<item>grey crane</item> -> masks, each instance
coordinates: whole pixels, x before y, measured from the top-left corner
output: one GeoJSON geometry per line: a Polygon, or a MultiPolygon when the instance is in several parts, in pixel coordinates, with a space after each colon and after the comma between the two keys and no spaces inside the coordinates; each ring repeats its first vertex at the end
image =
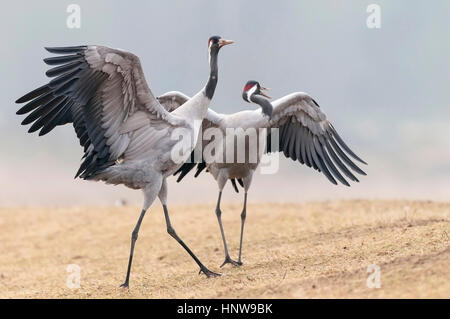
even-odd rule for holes
{"type": "MultiPolygon", "coordinates": [[[[83,162],[75,176],[86,180],[103,181],[109,184],[122,184],[130,188],[143,190],[144,202],[139,218],[131,236],[131,246],[125,282],[120,286],[128,287],[135,243],[137,239],[141,223],[147,210],[158,196],[162,204],[168,232],[191,256],[200,268],[200,272],[209,277],[219,275],[207,269],[176,233],[170,222],[167,206],[167,177],[172,175],[182,164],[173,160],[171,150],[179,142],[170,135],[176,128],[183,128],[194,137],[198,136],[199,127],[194,125],[194,121],[202,121],[207,111],[214,93],[218,79],[218,68],[217,61],[220,48],[233,42],[214,35],[208,39],[208,48],[210,72],[206,85],[193,97],[184,101],[177,109],[172,111],[164,108],[154,96],[146,82],[139,58],[133,54],[122,50],[93,45],[69,47],[54,47],[45,49],[60,56],[44,59],[45,63],[54,67],[47,71],[46,75],[54,79],[20,98],[15,103],[27,103],[16,114],[30,114],[23,120],[22,125],[32,124],[29,133],[40,130],[39,135],[45,135],[57,126],[72,123],[80,143],[84,150],[83,162]]],[[[195,146],[195,142],[188,151],[187,157],[195,146]]]]}
{"type": "MultiPolygon", "coordinates": [[[[217,216],[223,242],[225,254],[225,259],[221,267],[228,263],[238,266],[242,265],[242,247],[244,227],[246,216],[247,194],[250,187],[253,175],[260,162],[263,153],[262,144],[257,151],[257,160],[252,162],[248,155],[251,146],[246,141],[245,148],[246,158],[242,161],[237,161],[236,156],[232,157],[232,161],[227,161],[226,153],[232,151],[234,155],[236,147],[232,139],[227,139],[227,128],[257,129],[278,129],[278,143],[272,143],[271,130],[267,134],[265,151],[270,152],[282,152],[286,157],[312,168],[324,174],[332,184],[340,183],[351,186],[343,175],[355,182],[359,181],[351,170],[363,175],[367,175],[348,156],[366,165],[344,142],[314,99],[304,92],[295,92],[276,100],[272,104],[264,92],[265,88],[255,81],[248,81],[244,88],[242,96],[246,102],[258,104],[260,108],[253,110],[246,110],[231,114],[221,114],[209,109],[202,125],[204,131],[211,127],[220,129],[224,134],[215,137],[214,142],[223,144],[222,153],[223,161],[205,160],[205,156],[200,156],[199,161],[195,161],[195,149],[191,155],[190,160],[177,170],[174,175],[179,174],[178,183],[197,165],[195,178],[205,169],[216,179],[219,189],[219,193],[215,212],[217,216]],[[221,218],[222,212],[220,206],[223,188],[229,179],[237,192],[236,179],[244,189],[244,202],[241,217],[241,228],[238,261],[232,260],[229,254],[221,218]]],[[[175,108],[189,98],[185,95],[176,91],[170,91],[157,98],[163,103],[167,103],[171,108],[175,108]]],[[[213,140],[201,139],[198,143],[197,148],[205,149],[213,140]]],[[[262,130],[255,130],[257,135],[261,134],[262,130]]]]}

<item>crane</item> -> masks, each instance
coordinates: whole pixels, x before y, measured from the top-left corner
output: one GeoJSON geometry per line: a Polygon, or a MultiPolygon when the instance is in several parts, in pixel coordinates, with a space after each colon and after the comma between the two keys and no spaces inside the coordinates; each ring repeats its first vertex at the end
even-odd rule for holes
{"type": "MultiPolygon", "coordinates": [[[[218,221],[224,247],[225,259],[221,267],[228,263],[237,266],[242,265],[242,249],[244,226],[246,218],[247,194],[251,184],[253,175],[260,162],[263,152],[263,145],[256,145],[256,161],[250,160],[252,146],[251,141],[244,143],[246,157],[240,162],[233,152],[236,150],[235,139],[228,138],[229,128],[254,129],[259,142],[259,134],[266,133],[265,146],[266,152],[282,152],[286,157],[312,168],[323,173],[331,183],[338,185],[338,181],[344,185],[351,186],[343,175],[352,181],[360,182],[351,170],[362,175],[367,175],[352,160],[349,156],[363,164],[367,164],[348,147],[321,109],[316,101],[306,93],[300,92],[295,92],[278,99],[271,103],[268,96],[263,92],[267,90],[254,80],[246,82],[243,91],[242,96],[245,101],[259,105],[259,109],[242,111],[231,114],[221,114],[209,109],[202,125],[204,131],[210,128],[220,129],[223,133],[210,140],[205,139],[199,140],[197,146],[200,150],[201,156],[195,161],[195,149],[187,162],[173,174],[178,175],[178,183],[197,165],[196,178],[204,169],[212,175],[218,184],[219,194],[215,211],[218,221]],[[238,260],[234,261],[230,257],[221,218],[222,212],[220,206],[223,188],[230,179],[237,192],[236,180],[244,189],[244,201],[241,216],[241,228],[238,260]],[[211,157],[209,162],[201,151],[206,149],[213,141],[217,144],[223,144],[220,161],[214,160],[218,157],[211,157]],[[272,130],[277,130],[278,137],[272,135],[272,130]],[[235,155],[228,157],[229,151],[235,155]]],[[[157,98],[163,103],[167,103],[171,108],[175,108],[189,98],[181,92],[170,91],[157,98]]]]}
{"type": "Polygon", "coordinates": [[[177,141],[172,138],[171,133],[178,128],[183,128],[194,137],[194,143],[188,151],[187,157],[195,145],[199,128],[192,124],[203,119],[211,102],[218,80],[218,53],[221,48],[234,42],[217,36],[213,36],[208,39],[208,51],[210,72],[206,85],[194,96],[172,111],[165,109],[154,96],[145,79],[139,58],[132,53],[103,46],[90,45],[82,46],[45,48],[46,50],[59,56],[44,59],[45,63],[54,67],[47,71],[46,75],[53,78],[50,82],[19,98],[15,103],[27,103],[16,112],[20,115],[28,114],[21,124],[26,125],[31,124],[30,133],[40,130],[39,135],[45,135],[57,126],[72,123],[80,143],[84,150],[83,162],[75,176],[86,180],[99,181],[116,185],[121,184],[133,189],[143,190],[144,200],[138,221],[131,235],[131,245],[125,282],[120,286],[128,288],[134,250],[141,223],[147,210],[158,196],[162,204],[168,232],[192,257],[206,276],[211,277],[219,275],[206,268],[203,264],[177,234],[171,224],[167,207],[167,177],[172,175],[182,164],[173,160],[171,151],[177,141]]]}

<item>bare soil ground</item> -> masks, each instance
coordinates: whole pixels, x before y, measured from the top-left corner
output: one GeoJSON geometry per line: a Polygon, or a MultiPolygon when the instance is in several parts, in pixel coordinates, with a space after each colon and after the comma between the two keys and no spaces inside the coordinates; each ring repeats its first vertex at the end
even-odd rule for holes
{"type": "MultiPolygon", "coordinates": [[[[129,290],[118,288],[124,279],[129,251],[130,234],[139,214],[139,207],[19,208],[0,208],[0,298],[311,298],[322,297],[352,298],[450,298],[450,204],[431,202],[359,200],[292,204],[249,204],[245,236],[242,267],[227,265],[221,270],[218,266],[223,262],[223,250],[213,205],[170,206],[172,222],[176,231],[211,270],[221,272],[224,276],[208,279],[198,273],[198,267],[183,249],[167,234],[162,210],[156,205],[146,214],[137,243],[129,290]],[[81,289],[71,289],[66,286],[68,276],[67,267],[72,263],[81,268],[81,289]],[[368,288],[366,281],[369,274],[367,268],[371,263],[380,266],[381,288],[368,288]]],[[[233,258],[237,258],[241,207],[237,205],[223,205],[224,226],[233,258]]]]}

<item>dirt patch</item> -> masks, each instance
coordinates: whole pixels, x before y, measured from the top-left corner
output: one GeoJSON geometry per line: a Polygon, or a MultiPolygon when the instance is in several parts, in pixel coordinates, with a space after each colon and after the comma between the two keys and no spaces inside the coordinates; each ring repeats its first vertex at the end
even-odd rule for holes
{"type": "MultiPolygon", "coordinates": [[[[174,206],[170,208],[172,223],[178,234],[211,270],[221,272],[223,276],[211,280],[199,275],[197,266],[182,248],[167,234],[162,210],[156,205],[145,217],[136,247],[129,292],[118,288],[125,276],[131,232],[141,210],[137,207],[110,207],[38,208],[0,208],[0,298],[251,298],[309,298],[313,297],[366,298],[450,298],[450,204],[429,202],[399,201],[371,201],[359,200],[322,202],[299,204],[255,204],[249,202],[243,254],[244,266],[238,268],[227,265],[222,270],[218,267],[223,261],[222,244],[213,205],[174,206]],[[72,264],[79,266],[81,271],[81,289],[69,289],[66,284],[69,274],[67,267],[72,264]],[[368,288],[366,283],[368,275],[367,266],[376,264],[380,270],[381,288],[368,288]]],[[[241,206],[224,204],[222,217],[232,257],[236,258],[239,238],[241,206]]]]}

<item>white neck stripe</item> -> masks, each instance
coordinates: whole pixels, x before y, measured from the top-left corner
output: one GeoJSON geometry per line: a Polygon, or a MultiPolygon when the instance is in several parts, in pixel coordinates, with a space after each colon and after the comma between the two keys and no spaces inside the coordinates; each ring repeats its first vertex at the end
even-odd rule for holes
{"type": "Polygon", "coordinates": [[[257,84],[255,84],[252,88],[247,91],[247,101],[251,103],[255,103],[252,101],[250,100],[252,99],[250,99],[253,94],[254,94],[257,89],[257,84]]]}

